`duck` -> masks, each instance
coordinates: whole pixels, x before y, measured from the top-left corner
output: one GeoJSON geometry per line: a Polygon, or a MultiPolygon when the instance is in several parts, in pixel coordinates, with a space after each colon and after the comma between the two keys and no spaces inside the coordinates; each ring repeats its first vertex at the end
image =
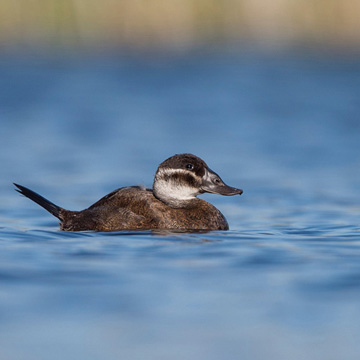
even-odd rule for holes
{"type": "Polygon", "coordinates": [[[106,232],[126,230],[159,230],[192,231],[228,230],[229,226],[225,217],[215,206],[197,196],[204,193],[210,193],[226,196],[241,195],[243,190],[226,185],[217,173],[211,170],[201,158],[189,153],[173,155],[159,165],[155,174],[152,189],[141,186],[132,186],[122,187],[113,191],[82,211],[67,210],[55,204],[33,191],[21,185],[14,183],[18,192],[36,203],[60,220],[60,231],[91,231],[106,232]]]}

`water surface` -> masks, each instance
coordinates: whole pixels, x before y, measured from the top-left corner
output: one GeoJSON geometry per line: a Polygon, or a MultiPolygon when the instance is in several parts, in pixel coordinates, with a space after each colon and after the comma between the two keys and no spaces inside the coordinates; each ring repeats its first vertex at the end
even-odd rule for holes
{"type": "Polygon", "coordinates": [[[360,141],[360,62],[355,58],[323,56],[215,53],[197,56],[133,58],[115,54],[99,57],[42,57],[30,55],[0,57],[1,184],[0,225],[0,359],[185,359],[357,359],[359,354],[360,280],[360,141]],[[74,210],[86,207],[117,187],[138,184],[151,185],[157,165],[170,155],[189,151],[201,157],[230,185],[245,189],[241,197],[202,196],[220,209],[228,219],[231,231],[200,233],[133,232],[96,233],[92,232],[67,233],[58,231],[57,219],[13,190],[12,181],[28,186],[61,206],[74,210]]]}

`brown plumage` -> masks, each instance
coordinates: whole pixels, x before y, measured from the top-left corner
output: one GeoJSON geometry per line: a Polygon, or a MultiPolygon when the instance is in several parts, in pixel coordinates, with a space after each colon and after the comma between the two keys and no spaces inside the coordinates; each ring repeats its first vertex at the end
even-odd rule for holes
{"type": "Polygon", "coordinates": [[[52,203],[38,194],[20,185],[15,184],[19,192],[37,203],[55,216],[60,220],[60,229],[67,231],[81,231],[85,230],[106,231],[163,229],[176,230],[225,230],[229,228],[226,220],[219,210],[209,203],[196,197],[199,193],[210,192],[225,195],[241,194],[242,190],[227,186],[218,175],[209,169],[204,161],[191,154],[181,154],[172,157],[164,161],[159,167],[156,173],[152,190],[137,186],[125,187],[116,190],[107,195],[83,211],[72,211],[64,209],[52,203]]]}

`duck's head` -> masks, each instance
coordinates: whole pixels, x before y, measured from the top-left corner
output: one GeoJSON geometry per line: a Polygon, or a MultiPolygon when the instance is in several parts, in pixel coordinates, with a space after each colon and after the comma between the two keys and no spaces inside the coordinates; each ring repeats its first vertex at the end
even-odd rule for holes
{"type": "Polygon", "coordinates": [[[191,205],[196,196],[205,192],[229,196],[243,193],[243,190],[228,186],[222,180],[216,173],[211,170],[203,160],[196,156],[191,154],[179,154],[171,157],[160,164],[155,175],[153,186],[154,195],[161,201],[174,208],[183,208],[191,205]]]}

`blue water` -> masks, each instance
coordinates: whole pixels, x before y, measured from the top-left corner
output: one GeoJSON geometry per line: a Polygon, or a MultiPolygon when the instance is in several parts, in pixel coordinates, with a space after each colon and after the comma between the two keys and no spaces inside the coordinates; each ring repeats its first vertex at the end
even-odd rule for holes
{"type": "Polygon", "coordinates": [[[360,348],[360,58],[343,55],[232,53],[216,53],[180,56],[68,55],[55,56],[22,54],[0,55],[0,360],[78,359],[317,359],[359,359],[360,348]],[[86,207],[117,187],[140,184],[151,186],[154,173],[159,163],[172,154],[191,152],[201,157],[230,185],[245,189],[241,197],[202,196],[220,209],[230,223],[230,232],[175,234],[157,232],[73,233],[59,232],[56,218],[13,190],[12,181],[28,186],[62,207],[75,210],[86,207]]]}

